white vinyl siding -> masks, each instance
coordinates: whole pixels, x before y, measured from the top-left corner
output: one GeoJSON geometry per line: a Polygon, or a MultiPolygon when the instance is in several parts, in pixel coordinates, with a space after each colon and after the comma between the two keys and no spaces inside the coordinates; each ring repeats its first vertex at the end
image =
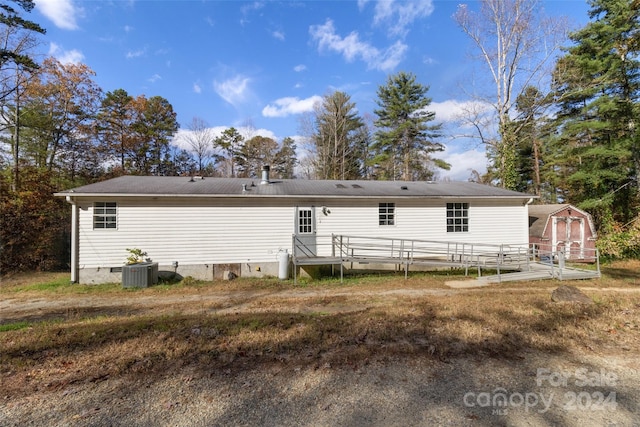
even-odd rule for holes
{"type": "Polygon", "coordinates": [[[138,248],[147,252],[150,258],[164,265],[178,260],[180,265],[197,264],[276,262],[278,251],[286,249],[291,253],[292,235],[297,231],[299,216],[296,206],[326,206],[326,214],[316,214],[313,224],[318,238],[332,234],[492,244],[526,244],[528,240],[528,222],[527,209],[522,200],[504,199],[500,200],[468,199],[469,231],[465,233],[446,233],[446,199],[391,199],[387,203],[394,203],[394,219],[403,218],[392,227],[379,226],[379,199],[258,199],[138,198],[133,197],[99,201],[117,203],[117,228],[108,232],[93,229],[94,200],[79,200],[79,268],[122,266],[127,256],[126,248],[138,248]]]}
{"type": "Polygon", "coordinates": [[[277,250],[291,247],[295,207],[288,206],[246,206],[241,201],[223,202],[208,200],[194,201],[182,199],[163,200],[139,199],[120,199],[118,203],[118,229],[109,233],[93,230],[92,217],[93,203],[81,204],[79,225],[80,267],[117,266],[124,264],[127,254],[126,248],[138,248],[147,252],[150,258],[162,264],[170,264],[174,261],[179,261],[180,265],[199,264],[277,261],[277,250]]]}
{"type": "Polygon", "coordinates": [[[341,234],[346,235],[445,241],[468,243],[507,244],[526,244],[528,240],[528,223],[527,208],[521,200],[496,200],[470,199],[468,212],[469,218],[469,231],[464,233],[448,233],[446,227],[446,202],[442,200],[410,200],[396,199],[395,204],[395,215],[403,220],[397,221],[394,227],[382,227],[378,225],[378,202],[363,200],[351,200],[337,201],[327,204],[332,213],[327,216],[319,215],[316,226],[317,235],[341,234]]]}

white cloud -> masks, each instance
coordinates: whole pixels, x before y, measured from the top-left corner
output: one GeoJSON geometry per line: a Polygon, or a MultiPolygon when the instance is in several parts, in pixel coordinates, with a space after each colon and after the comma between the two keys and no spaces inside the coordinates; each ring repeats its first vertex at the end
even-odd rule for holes
{"type": "Polygon", "coordinates": [[[214,88],[217,94],[227,102],[235,106],[246,100],[249,94],[249,83],[252,81],[247,77],[240,75],[234,77],[221,82],[215,81],[214,84],[214,88]]]}
{"type": "MultiPolygon", "coordinates": [[[[173,137],[171,143],[179,148],[189,151],[193,151],[193,147],[189,145],[187,135],[191,133],[192,131],[186,128],[181,127],[173,137]]],[[[241,126],[234,126],[238,133],[242,135],[250,134],[253,136],[261,136],[273,139],[277,141],[277,137],[273,131],[262,128],[258,129],[241,126]]],[[[230,127],[228,126],[215,126],[208,128],[213,138],[216,138],[222,135],[224,131],[230,127]]]]}
{"type": "Polygon", "coordinates": [[[286,97],[278,99],[271,104],[263,108],[262,113],[263,117],[285,117],[294,114],[299,114],[312,111],[315,104],[322,101],[322,97],[315,95],[305,99],[300,99],[296,97],[286,97]]]}
{"type": "Polygon", "coordinates": [[[61,55],[56,58],[63,64],[70,64],[68,63],[78,64],[83,62],[85,57],[81,52],[75,49],[69,50],[71,51],[66,51],[61,55]]]}
{"type": "Polygon", "coordinates": [[[202,92],[202,88],[201,87],[198,83],[194,83],[193,85],[193,89],[194,93],[200,94],[202,92]]]}
{"type": "Polygon", "coordinates": [[[479,146],[474,129],[470,127],[471,120],[481,124],[492,122],[491,117],[494,108],[488,103],[475,100],[460,101],[453,99],[440,102],[432,102],[426,109],[435,113],[435,122],[443,123],[450,140],[443,154],[438,157],[447,162],[451,165],[451,170],[447,171],[442,170],[438,171],[439,179],[449,179],[459,181],[467,181],[472,175],[472,171],[476,171],[481,175],[487,172],[487,159],[483,146],[479,146]],[[459,148],[454,151],[455,146],[459,148]]]}
{"type": "Polygon", "coordinates": [[[398,41],[383,51],[381,51],[368,43],[360,41],[359,36],[357,32],[352,32],[344,38],[337,34],[332,20],[328,19],[323,25],[314,25],[310,27],[310,33],[314,41],[317,41],[319,50],[328,49],[342,54],[347,61],[351,62],[356,59],[360,59],[365,62],[370,69],[377,69],[383,71],[389,71],[393,69],[403,60],[408,47],[405,43],[398,41]]]}
{"type": "Polygon", "coordinates": [[[277,30],[272,32],[272,36],[277,39],[283,41],[285,40],[285,36],[284,32],[277,30]]]}
{"type": "Polygon", "coordinates": [[[486,173],[487,161],[485,153],[477,149],[474,149],[466,151],[447,154],[446,150],[444,155],[440,157],[451,165],[450,171],[440,170],[438,172],[441,178],[447,178],[456,181],[467,181],[472,175],[473,170],[477,171],[480,175],[486,173]]]}
{"type": "Polygon", "coordinates": [[[435,120],[438,122],[452,122],[465,121],[461,119],[468,118],[473,115],[485,115],[491,111],[493,107],[489,104],[478,101],[469,101],[448,100],[441,102],[432,102],[427,108],[428,111],[435,112],[435,120]]]}
{"type": "Polygon", "coordinates": [[[127,34],[128,33],[134,30],[134,27],[127,25],[124,26],[124,30],[127,34]]]}
{"type": "Polygon", "coordinates": [[[140,50],[127,52],[126,57],[128,59],[130,59],[140,57],[144,55],[145,54],[145,50],[141,50],[143,49],[140,50]]]}
{"type": "Polygon", "coordinates": [[[241,11],[243,14],[247,14],[261,9],[265,7],[265,3],[261,1],[254,1],[254,2],[246,4],[245,5],[241,7],[241,11]]]}
{"type": "Polygon", "coordinates": [[[426,65],[437,65],[438,63],[439,62],[435,59],[430,57],[425,56],[424,58],[423,56],[423,60],[422,62],[426,65]]]}
{"type": "Polygon", "coordinates": [[[84,55],[79,51],[75,49],[68,51],[63,50],[60,46],[55,43],[50,43],[49,55],[55,57],[60,63],[65,64],[78,64],[84,61],[84,55]]]}
{"type": "Polygon", "coordinates": [[[68,30],[74,30],[78,29],[76,18],[82,14],[82,8],[76,7],[71,0],[35,0],[36,9],[53,22],[56,27],[68,30]]]}
{"type": "MultiPolygon", "coordinates": [[[[407,27],[411,25],[415,20],[429,16],[433,13],[434,9],[432,0],[384,0],[375,3],[374,21],[374,25],[388,25],[388,31],[390,36],[405,36],[408,31],[407,27]]],[[[361,1],[360,5],[361,9],[364,5],[361,1]]]]}
{"type": "Polygon", "coordinates": [[[296,72],[301,72],[306,70],[307,69],[306,65],[302,64],[298,64],[300,65],[297,65],[292,69],[296,72]]]}
{"type": "Polygon", "coordinates": [[[148,80],[149,82],[154,83],[162,79],[162,77],[158,74],[153,74],[148,80]]]}
{"type": "Polygon", "coordinates": [[[252,22],[248,19],[248,15],[261,9],[265,7],[265,3],[261,1],[256,1],[246,4],[241,7],[241,12],[243,16],[240,20],[240,24],[243,26],[252,22]]]}

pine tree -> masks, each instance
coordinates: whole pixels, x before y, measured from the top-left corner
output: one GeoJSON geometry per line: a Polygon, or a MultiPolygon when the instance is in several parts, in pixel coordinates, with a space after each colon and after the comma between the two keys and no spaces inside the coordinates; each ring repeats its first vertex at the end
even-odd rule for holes
{"type": "Polygon", "coordinates": [[[567,174],[567,194],[571,202],[579,203],[581,207],[594,210],[600,218],[612,217],[625,222],[634,216],[640,188],[640,143],[638,131],[640,84],[639,40],[640,34],[639,3],[626,0],[592,0],[590,14],[593,21],[569,36],[574,44],[558,62],[554,72],[554,81],[558,105],[558,125],[561,130],[560,141],[564,149],[563,158],[567,174]]]}
{"type": "Polygon", "coordinates": [[[244,139],[242,135],[233,127],[231,127],[222,132],[222,134],[214,139],[214,148],[218,149],[221,153],[216,156],[218,160],[223,162],[224,171],[223,172],[223,176],[228,177],[236,177],[236,167],[235,158],[243,143],[244,139]]]}
{"type": "Polygon", "coordinates": [[[274,160],[273,169],[276,175],[277,176],[282,179],[293,179],[295,176],[295,167],[298,162],[296,152],[297,147],[294,139],[290,137],[286,137],[282,141],[280,148],[276,154],[274,160]]]}
{"type": "Polygon", "coordinates": [[[378,98],[377,103],[380,108],[374,111],[378,118],[374,123],[378,129],[372,149],[374,156],[370,162],[377,165],[375,173],[379,179],[424,180],[433,178],[434,167],[447,169],[449,165],[440,160],[432,159],[431,153],[444,150],[444,145],[435,141],[440,135],[440,125],[429,125],[435,118],[435,113],[427,110],[432,100],[426,96],[428,88],[417,82],[414,74],[401,72],[388,78],[386,84],[378,88],[377,94],[378,98]]]}
{"type": "Polygon", "coordinates": [[[360,129],[365,125],[357,113],[355,103],[351,102],[350,96],[343,92],[337,91],[323,97],[322,104],[316,109],[315,124],[315,132],[312,138],[316,153],[315,174],[321,179],[356,179],[362,177],[363,165],[361,153],[362,145],[360,129]]]}
{"type": "Polygon", "coordinates": [[[243,142],[235,156],[235,161],[237,165],[237,177],[245,177],[256,178],[260,176],[261,170],[264,165],[270,165],[274,162],[278,148],[277,142],[271,138],[257,135],[243,142]]]}

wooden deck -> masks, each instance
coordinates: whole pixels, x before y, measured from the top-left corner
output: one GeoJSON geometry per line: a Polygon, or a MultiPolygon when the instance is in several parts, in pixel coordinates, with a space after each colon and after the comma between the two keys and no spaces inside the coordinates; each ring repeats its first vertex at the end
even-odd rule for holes
{"type": "MultiPolygon", "coordinates": [[[[492,283],[510,280],[538,280],[554,278],[565,280],[600,277],[599,262],[596,271],[564,266],[563,253],[556,257],[559,261],[548,261],[544,263],[536,261],[536,248],[528,245],[494,245],[402,239],[376,238],[357,236],[335,235],[319,237],[310,243],[308,239],[303,240],[293,235],[293,253],[294,279],[297,284],[297,266],[339,266],[341,280],[343,276],[345,267],[353,270],[355,264],[364,265],[394,265],[403,270],[407,278],[411,266],[424,266],[464,268],[467,276],[470,269],[477,269],[478,279],[492,283]],[[482,277],[482,270],[495,270],[498,274],[482,277]]],[[[597,259],[597,250],[593,257],[597,259]]]]}

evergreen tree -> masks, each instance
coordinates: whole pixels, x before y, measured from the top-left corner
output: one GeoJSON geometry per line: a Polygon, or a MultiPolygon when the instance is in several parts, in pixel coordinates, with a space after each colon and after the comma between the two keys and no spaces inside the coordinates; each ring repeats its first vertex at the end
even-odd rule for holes
{"type": "Polygon", "coordinates": [[[223,162],[224,167],[223,176],[228,177],[236,177],[236,167],[235,162],[236,156],[240,149],[244,140],[243,136],[233,127],[227,129],[218,137],[214,138],[214,148],[218,149],[221,153],[216,156],[217,160],[223,162]]]}
{"type": "Polygon", "coordinates": [[[377,103],[380,108],[374,111],[378,118],[374,123],[378,129],[372,149],[374,156],[371,162],[377,165],[376,175],[380,179],[423,180],[433,179],[434,167],[448,169],[449,165],[442,161],[431,158],[431,153],[445,150],[444,146],[434,140],[440,136],[440,126],[428,124],[435,120],[435,113],[427,110],[432,100],[426,96],[428,88],[417,82],[414,74],[401,72],[388,78],[386,85],[379,87],[377,93],[378,98],[377,103]]]}
{"type": "Polygon", "coordinates": [[[640,27],[638,2],[631,2],[627,0],[592,0],[590,14],[593,21],[569,36],[574,44],[558,62],[554,72],[554,78],[558,107],[558,126],[561,131],[559,138],[560,146],[564,148],[562,157],[566,173],[567,195],[570,201],[592,211],[600,218],[613,218],[626,222],[636,214],[640,177],[640,144],[638,132],[640,81],[639,43],[640,27]]]}
{"type": "Polygon", "coordinates": [[[354,179],[361,178],[364,167],[361,153],[362,145],[360,129],[365,125],[357,113],[355,105],[347,93],[336,91],[323,97],[323,101],[317,108],[315,114],[315,131],[312,138],[316,156],[315,161],[315,168],[316,176],[320,179],[354,179]]]}
{"type": "Polygon", "coordinates": [[[278,148],[277,142],[271,138],[258,135],[249,139],[243,143],[235,155],[235,159],[238,170],[237,177],[249,177],[254,178],[260,176],[261,170],[264,165],[270,165],[274,162],[278,148]]]}
{"type": "Polygon", "coordinates": [[[544,159],[543,134],[545,125],[548,121],[544,114],[545,109],[548,105],[548,99],[535,87],[529,86],[516,98],[516,105],[517,117],[509,122],[511,128],[508,132],[514,134],[516,138],[515,145],[516,161],[514,166],[516,173],[513,186],[516,191],[526,192],[541,196],[542,188],[541,172],[544,168],[545,157],[544,159]]]}
{"type": "Polygon", "coordinates": [[[97,136],[101,143],[101,150],[106,156],[106,160],[119,164],[119,169],[123,174],[126,170],[126,163],[127,153],[133,142],[134,137],[133,130],[133,125],[135,118],[131,107],[131,103],[133,99],[124,89],[118,89],[112,92],[107,92],[101,103],[95,129],[97,136]]]}
{"type": "Polygon", "coordinates": [[[24,19],[20,14],[20,9],[25,12],[31,12],[35,5],[34,0],[13,0],[0,2],[0,117],[0,132],[4,133],[11,130],[11,136],[7,139],[4,134],[2,138],[10,144],[13,163],[12,171],[11,190],[15,191],[19,190],[21,154],[20,136],[21,132],[22,98],[25,83],[30,79],[31,73],[38,69],[38,65],[31,55],[38,43],[37,36],[46,33],[44,29],[34,22],[24,19]],[[12,6],[11,3],[17,5],[18,9],[12,6]]]}
{"type": "Polygon", "coordinates": [[[137,119],[133,125],[136,132],[136,143],[132,151],[133,160],[132,169],[135,173],[160,176],[169,174],[171,158],[170,153],[170,142],[173,136],[177,131],[179,126],[172,105],[164,97],[156,96],[147,99],[143,96],[139,96],[134,103],[137,115],[137,119]]]}
{"type": "MultiPolygon", "coordinates": [[[[20,15],[20,11],[14,7],[7,1],[0,2],[0,22],[3,42],[0,46],[0,73],[2,76],[2,92],[0,92],[0,99],[2,99],[14,90],[15,86],[10,84],[6,85],[5,74],[6,68],[12,68],[11,63],[16,69],[21,68],[29,70],[34,70],[38,68],[38,65],[30,55],[29,50],[35,47],[36,43],[33,34],[45,34],[46,30],[36,23],[25,19],[20,15]]],[[[17,4],[22,11],[27,12],[31,12],[35,6],[34,0],[11,0],[11,3],[17,4]]]]}
{"type": "Polygon", "coordinates": [[[298,162],[296,152],[297,147],[293,138],[289,137],[285,137],[282,142],[280,148],[276,154],[273,165],[273,170],[278,177],[282,179],[293,179],[295,176],[295,167],[298,162]]]}

